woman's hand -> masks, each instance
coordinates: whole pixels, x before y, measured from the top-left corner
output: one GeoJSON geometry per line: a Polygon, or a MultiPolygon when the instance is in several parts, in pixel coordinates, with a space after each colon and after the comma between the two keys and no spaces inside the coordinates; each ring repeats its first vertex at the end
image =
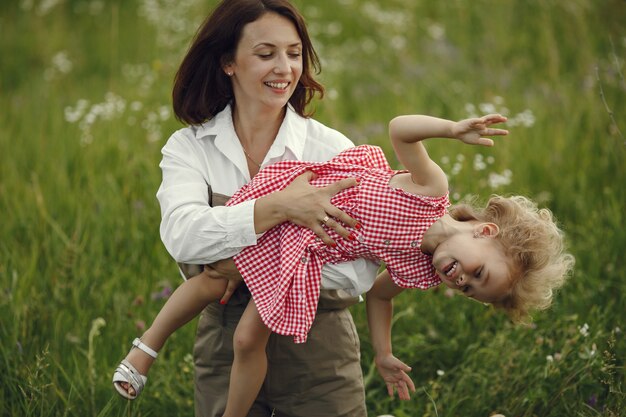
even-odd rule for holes
{"type": "Polygon", "coordinates": [[[492,136],[507,135],[509,131],[502,129],[489,128],[490,125],[497,123],[502,123],[507,121],[507,118],[498,114],[491,114],[477,118],[472,118],[459,121],[454,124],[452,128],[452,136],[467,144],[487,146],[493,146],[495,142],[491,139],[482,136],[492,136]]]}
{"type": "Polygon", "coordinates": [[[229,300],[234,292],[241,283],[243,279],[236,266],[232,258],[228,258],[205,266],[204,271],[210,278],[217,279],[227,279],[227,287],[220,301],[220,304],[226,304],[229,300]]]}
{"type": "Polygon", "coordinates": [[[415,392],[415,386],[412,380],[407,374],[411,369],[410,367],[399,360],[391,354],[380,357],[378,355],[375,359],[375,363],[378,371],[384,380],[388,390],[388,394],[392,399],[394,396],[394,390],[397,390],[399,399],[402,400],[410,400],[410,392],[415,392]]]}
{"type": "MultiPolygon", "coordinates": [[[[280,214],[281,222],[286,221],[311,229],[327,245],[334,247],[335,243],[326,230],[330,228],[344,238],[351,239],[351,231],[345,227],[358,228],[358,222],[341,210],[331,204],[331,198],[340,191],[358,185],[356,178],[346,178],[325,187],[316,187],[310,184],[311,180],[315,178],[315,173],[308,171],[299,176],[283,190],[269,195],[258,200],[254,210],[261,206],[259,202],[264,199],[266,203],[270,198],[280,214]]],[[[271,216],[263,216],[255,211],[255,227],[258,232],[269,229],[262,222],[271,222],[271,216]]],[[[277,223],[267,225],[273,226],[277,223]]]]}

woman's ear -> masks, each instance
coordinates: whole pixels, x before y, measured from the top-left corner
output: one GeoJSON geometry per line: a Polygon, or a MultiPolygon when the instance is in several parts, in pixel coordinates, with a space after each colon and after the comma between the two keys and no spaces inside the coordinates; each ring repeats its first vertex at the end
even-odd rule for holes
{"type": "Polygon", "coordinates": [[[232,61],[222,58],[220,63],[222,69],[226,75],[230,77],[234,74],[234,66],[232,62],[232,61]]]}
{"type": "Polygon", "coordinates": [[[486,223],[480,223],[475,226],[474,231],[474,236],[478,238],[479,237],[490,237],[492,238],[497,236],[499,232],[499,226],[494,223],[488,222],[486,223]]]}

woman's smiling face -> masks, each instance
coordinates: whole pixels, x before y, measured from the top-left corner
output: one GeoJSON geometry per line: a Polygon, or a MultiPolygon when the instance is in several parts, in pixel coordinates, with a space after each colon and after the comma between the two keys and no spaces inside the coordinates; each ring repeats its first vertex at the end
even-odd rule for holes
{"type": "Polygon", "coordinates": [[[256,21],[246,24],[242,32],[242,36],[238,44],[233,62],[223,66],[226,72],[232,72],[233,91],[236,103],[271,108],[282,108],[287,104],[297,86],[303,70],[302,49],[302,43],[295,26],[289,19],[272,12],[263,15],[256,21]]]}

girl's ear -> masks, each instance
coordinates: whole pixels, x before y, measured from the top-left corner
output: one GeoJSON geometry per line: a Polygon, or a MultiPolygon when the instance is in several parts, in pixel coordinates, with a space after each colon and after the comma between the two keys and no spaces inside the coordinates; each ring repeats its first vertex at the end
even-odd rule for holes
{"type": "Polygon", "coordinates": [[[480,223],[475,226],[474,231],[474,236],[478,238],[479,237],[490,237],[492,238],[497,236],[499,232],[499,226],[494,223],[489,222],[487,223],[480,223]]]}

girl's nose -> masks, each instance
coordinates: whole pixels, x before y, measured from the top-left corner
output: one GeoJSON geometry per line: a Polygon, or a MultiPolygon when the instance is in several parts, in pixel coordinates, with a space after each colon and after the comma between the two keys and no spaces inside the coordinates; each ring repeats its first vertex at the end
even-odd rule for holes
{"type": "Polygon", "coordinates": [[[457,286],[460,286],[464,284],[465,280],[464,273],[457,278],[455,282],[457,286]]]}

